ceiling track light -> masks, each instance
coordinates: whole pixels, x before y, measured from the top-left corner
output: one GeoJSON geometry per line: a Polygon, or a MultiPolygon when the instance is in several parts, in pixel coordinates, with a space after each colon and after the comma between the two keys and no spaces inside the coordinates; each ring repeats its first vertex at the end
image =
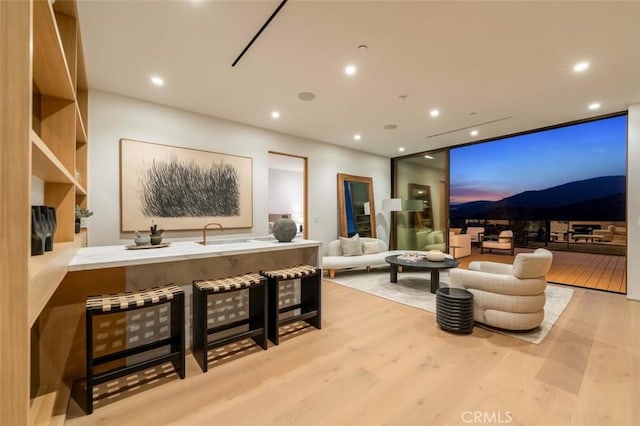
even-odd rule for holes
{"type": "Polygon", "coordinates": [[[236,65],[252,45],[266,28],[280,11],[284,6],[288,0],[283,0],[276,9],[251,40],[245,47],[239,55],[234,61],[231,66],[235,67],[236,65]]]}

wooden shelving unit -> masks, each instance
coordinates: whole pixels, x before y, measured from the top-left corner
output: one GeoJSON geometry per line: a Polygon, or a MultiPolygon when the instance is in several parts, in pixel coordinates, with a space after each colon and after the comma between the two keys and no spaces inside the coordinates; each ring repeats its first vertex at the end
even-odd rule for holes
{"type": "Polygon", "coordinates": [[[29,272],[27,317],[32,337],[29,423],[34,424],[64,422],[64,409],[69,397],[69,385],[64,383],[62,374],[52,374],[40,357],[40,343],[38,337],[47,325],[47,319],[40,316],[66,275],[68,263],[80,247],[86,246],[86,232],[74,234],[75,205],[87,208],[88,88],[76,9],[75,0],[57,0],[52,6],[48,0],[32,0],[33,7],[32,106],[32,127],[30,131],[31,157],[31,176],[44,180],[44,204],[56,208],[57,226],[53,251],[40,256],[30,256],[28,263],[29,272]]]}
{"type": "Polygon", "coordinates": [[[87,208],[88,89],[78,25],[75,0],[57,0],[53,5],[47,0],[0,1],[0,91],[2,98],[0,105],[0,164],[0,196],[5,201],[0,218],[0,309],[3,318],[0,322],[0,335],[7,350],[0,351],[0,410],[3,424],[63,424],[69,399],[70,384],[63,381],[64,371],[51,366],[63,364],[71,349],[61,344],[58,332],[75,333],[74,327],[60,326],[70,310],[63,304],[54,313],[59,317],[51,319],[52,305],[60,285],[65,279],[68,263],[79,248],[86,244],[86,233],[74,234],[75,204],[87,208]],[[33,178],[43,181],[43,194],[38,194],[45,204],[56,208],[57,226],[53,251],[40,256],[30,256],[32,187],[33,178]]]}

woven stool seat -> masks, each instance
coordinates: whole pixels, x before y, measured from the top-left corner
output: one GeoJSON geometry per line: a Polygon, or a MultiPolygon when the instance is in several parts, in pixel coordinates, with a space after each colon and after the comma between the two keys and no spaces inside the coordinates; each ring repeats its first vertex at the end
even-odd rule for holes
{"type": "Polygon", "coordinates": [[[193,326],[192,330],[193,344],[193,354],[204,373],[208,371],[208,351],[218,347],[249,338],[266,350],[268,346],[267,329],[267,279],[259,274],[252,273],[219,279],[199,280],[193,281],[192,288],[193,326]],[[229,293],[243,290],[248,291],[248,318],[225,323],[221,325],[210,327],[207,305],[209,296],[214,296],[218,294],[229,293]],[[227,331],[237,329],[229,335],[227,331]]]}
{"type": "Polygon", "coordinates": [[[320,268],[314,266],[306,265],[298,265],[298,266],[277,270],[261,271],[261,274],[269,278],[277,279],[281,280],[296,279],[314,275],[318,274],[320,272],[320,268]]]}
{"type": "Polygon", "coordinates": [[[175,284],[138,291],[87,297],[86,304],[86,412],[90,415],[93,411],[93,394],[94,386],[103,383],[140,371],[169,362],[173,364],[176,372],[182,380],[185,376],[185,322],[184,291],[175,284]],[[99,356],[95,356],[94,349],[94,318],[116,314],[123,316],[126,312],[137,309],[150,308],[160,311],[159,304],[170,304],[169,313],[170,317],[169,336],[164,338],[155,338],[152,342],[129,346],[124,349],[99,356]],[[166,347],[165,353],[154,355],[150,358],[132,363],[128,360],[131,356],[150,352],[166,347]],[[96,367],[104,366],[115,361],[121,361],[121,366],[97,373],[96,367]]]}
{"type": "Polygon", "coordinates": [[[251,287],[256,285],[263,284],[264,279],[261,275],[254,273],[244,275],[212,280],[198,280],[194,281],[194,284],[198,290],[210,293],[221,293],[239,290],[251,287]]]}
{"type": "Polygon", "coordinates": [[[88,296],[86,303],[86,311],[117,312],[132,309],[150,306],[157,304],[164,303],[172,299],[179,294],[183,294],[183,290],[174,284],[161,287],[156,287],[134,292],[128,292],[96,296],[88,296]]]}
{"type": "Polygon", "coordinates": [[[268,337],[275,345],[279,345],[279,327],[292,322],[303,321],[321,330],[321,296],[322,270],[318,267],[303,264],[282,269],[261,271],[260,274],[268,278],[268,310],[269,314],[268,325],[268,337]],[[300,279],[300,303],[291,304],[280,308],[280,281],[300,279]],[[294,314],[287,316],[282,315],[290,312],[294,314]]]}

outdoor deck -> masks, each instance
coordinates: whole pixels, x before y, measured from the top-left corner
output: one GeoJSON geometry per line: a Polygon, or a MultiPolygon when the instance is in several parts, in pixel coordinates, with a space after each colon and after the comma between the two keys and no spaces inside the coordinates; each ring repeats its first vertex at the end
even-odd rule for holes
{"type": "MultiPolygon", "coordinates": [[[[547,276],[548,281],[553,282],[626,294],[626,256],[606,255],[602,254],[560,251],[554,251],[554,258],[551,270],[547,276]]],[[[479,248],[473,247],[471,256],[458,259],[460,267],[467,268],[470,262],[476,260],[487,260],[504,263],[512,263],[514,258],[506,252],[499,252],[480,254],[479,248]]],[[[516,248],[516,254],[522,252],[532,252],[533,249],[522,249],[516,248]]]]}

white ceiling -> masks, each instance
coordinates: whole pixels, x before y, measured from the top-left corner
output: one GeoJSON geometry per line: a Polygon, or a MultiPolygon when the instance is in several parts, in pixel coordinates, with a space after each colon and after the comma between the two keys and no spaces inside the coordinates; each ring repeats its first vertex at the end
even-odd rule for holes
{"type": "Polygon", "coordinates": [[[103,90],[294,135],[391,157],[400,155],[398,147],[406,147],[404,155],[625,110],[628,105],[640,101],[640,2],[486,2],[316,1],[290,0],[234,68],[230,65],[281,1],[119,1],[77,0],[90,90],[103,90]],[[588,60],[592,66],[582,74],[572,72],[574,63],[588,60]],[[316,99],[307,103],[298,99],[296,94],[305,91],[316,93],[316,99]],[[155,74],[166,79],[163,87],[152,86],[148,79],[155,74]],[[354,63],[359,69],[354,77],[343,74],[345,65],[354,63]],[[603,105],[599,111],[589,111],[586,105],[597,101],[603,105]],[[429,116],[431,108],[438,108],[442,114],[436,119],[429,116]],[[476,139],[468,135],[471,127],[480,130],[476,139]],[[273,121],[271,111],[279,110],[282,118],[273,121]],[[397,124],[395,131],[382,129],[386,124],[397,124]],[[353,141],[354,132],[363,135],[361,141],[353,141]],[[363,43],[369,47],[364,52],[356,48],[363,43]]]}

